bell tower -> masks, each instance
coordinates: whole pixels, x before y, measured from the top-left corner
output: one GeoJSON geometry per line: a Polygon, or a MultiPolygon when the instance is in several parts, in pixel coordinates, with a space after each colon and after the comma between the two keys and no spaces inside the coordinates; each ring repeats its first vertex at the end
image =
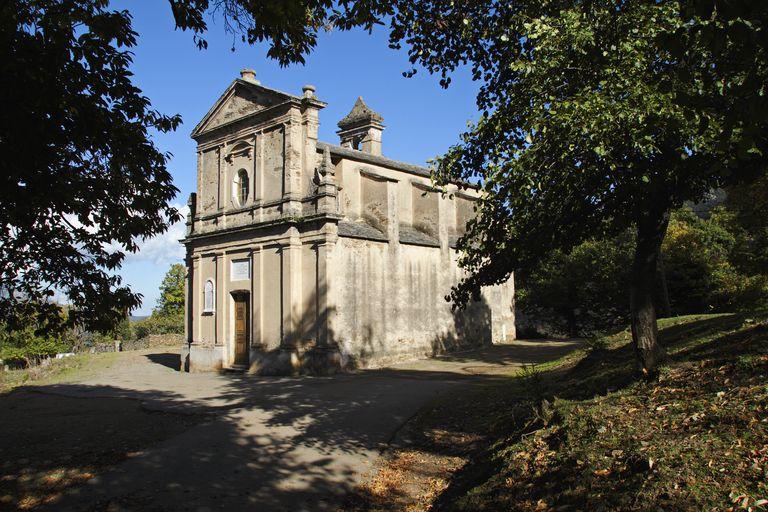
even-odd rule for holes
{"type": "Polygon", "coordinates": [[[368,107],[362,97],[358,97],[350,113],[338,122],[339,131],[337,133],[341,140],[341,147],[358,150],[374,155],[382,156],[382,134],[384,127],[382,116],[368,107]]]}

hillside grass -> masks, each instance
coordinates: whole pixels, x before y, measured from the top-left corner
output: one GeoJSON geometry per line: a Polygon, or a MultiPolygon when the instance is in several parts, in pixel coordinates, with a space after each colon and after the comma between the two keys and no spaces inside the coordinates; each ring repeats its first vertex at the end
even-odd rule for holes
{"type": "Polygon", "coordinates": [[[117,353],[112,352],[94,354],[84,353],[61,359],[50,359],[42,364],[26,368],[4,371],[0,370],[0,394],[6,393],[20,386],[50,385],[65,382],[72,382],[84,379],[97,374],[114,363],[117,358],[117,353]]]}
{"type": "Polygon", "coordinates": [[[604,348],[578,350],[555,362],[525,368],[504,382],[473,386],[423,410],[409,427],[408,442],[389,454],[393,466],[406,456],[420,463],[404,472],[386,465],[379,475],[398,475],[387,483],[380,478],[353,500],[352,510],[393,510],[391,502],[406,510],[445,510],[455,512],[511,510],[531,511],[604,510],[768,510],[768,313],[747,315],[697,315],[660,320],[660,338],[669,355],[657,383],[638,381],[629,331],[616,332],[593,345],[604,348]],[[405,493],[397,481],[415,481],[428,471],[422,490],[405,493]]]}

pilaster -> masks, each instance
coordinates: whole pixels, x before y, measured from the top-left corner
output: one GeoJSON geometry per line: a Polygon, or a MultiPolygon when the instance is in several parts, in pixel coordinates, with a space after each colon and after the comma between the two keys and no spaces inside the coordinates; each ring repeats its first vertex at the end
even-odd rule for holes
{"type": "Polygon", "coordinates": [[[224,209],[226,203],[224,202],[225,198],[225,193],[223,189],[226,182],[226,162],[224,157],[226,152],[226,143],[222,146],[218,146],[216,150],[217,152],[218,167],[217,176],[217,209],[220,211],[224,209]]]}
{"type": "Polygon", "coordinates": [[[455,218],[454,202],[443,196],[443,194],[437,191],[433,192],[438,194],[438,238],[443,261],[445,255],[448,254],[449,242],[449,228],[448,221],[452,216],[455,218]]]}
{"type": "Polygon", "coordinates": [[[399,250],[399,226],[398,203],[398,189],[399,183],[394,180],[387,180],[386,184],[387,190],[387,235],[389,242],[390,251],[395,250],[395,251],[399,250]]]}
{"type": "Polygon", "coordinates": [[[226,301],[226,284],[225,260],[223,252],[217,252],[214,259],[216,280],[215,285],[215,300],[214,315],[215,327],[214,331],[215,335],[215,345],[223,345],[226,338],[225,322],[228,312],[226,306],[228,301],[226,301]]]}
{"type": "Polygon", "coordinates": [[[317,148],[319,121],[319,109],[322,105],[315,99],[315,90],[314,86],[308,85],[303,86],[302,111],[302,122],[304,147],[303,148],[303,171],[305,176],[311,176],[314,169],[317,163],[317,148]]]}
{"type": "Polygon", "coordinates": [[[194,313],[197,309],[193,305],[194,297],[194,276],[195,272],[194,267],[194,261],[188,249],[185,261],[187,271],[185,279],[185,322],[184,329],[185,339],[187,343],[193,343],[194,313]]]}
{"type": "Polygon", "coordinates": [[[262,316],[261,291],[262,287],[261,268],[261,257],[262,255],[260,246],[254,246],[251,251],[251,303],[250,307],[251,325],[251,333],[250,340],[251,348],[255,348],[259,349],[263,347],[262,338],[262,316]]]}
{"type": "Polygon", "coordinates": [[[331,255],[337,240],[337,235],[334,233],[326,233],[326,238],[317,245],[317,290],[316,288],[318,313],[317,322],[317,344],[318,348],[325,349],[331,347],[336,347],[336,341],[333,336],[333,331],[332,327],[336,309],[335,299],[331,289],[330,274],[331,255]]]}
{"type": "Polygon", "coordinates": [[[283,199],[286,201],[283,206],[283,215],[290,217],[300,216],[301,212],[301,204],[300,200],[302,195],[301,184],[303,161],[302,121],[297,109],[293,109],[291,119],[284,124],[284,182],[283,199]]]}
{"type": "Polygon", "coordinates": [[[290,242],[281,248],[282,291],[281,295],[282,325],[282,331],[281,348],[292,350],[296,347],[298,334],[299,316],[301,309],[301,246],[296,228],[292,226],[290,242]]]}

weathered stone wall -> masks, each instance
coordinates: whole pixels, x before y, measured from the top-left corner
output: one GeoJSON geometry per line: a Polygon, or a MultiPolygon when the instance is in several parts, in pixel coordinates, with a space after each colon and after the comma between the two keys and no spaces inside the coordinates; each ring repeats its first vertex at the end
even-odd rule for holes
{"type": "Polygon", "coordinates": [[[439,226],[439,193],[422,187],[416,186],[412,186],[412,226],[416,229],[437,238],[439,226]]]}
{"type": "Polygon", "coordinates": [[[212,213],[216,211],[218,207],[219,181],[219,153],[217,147],[201,152],[200,156],[201,160],[201,174],[199,178],[199,204],[201,213],[212,213]]]}
{"type": "Polygon", "coordinates": [[[263,181],[263,197],[261,198],[264,202],[273,201],[282,198],[284,187],[284,177],[283,173],[284,167],[284,134],[282,128],[276,128],[268,131],[263,134],[263,160],[264,164],[263,181]]]}
{"type": "Polygon", "coordinates": [[[339,345],[345,365],[353,367],[370,367],[415,357],[434,355],[448,351],[484,345],[514,336],[513,283],[484,290],[481,301],[474,303],[465,311],[453,312],[444,298],[460,277],[455,255],[438,248],[380,242],[341,237],[333,251],[329,273],[335,277],[331,282],[331,300],[336,307],[330,328],[334,339],[339,345]]]}

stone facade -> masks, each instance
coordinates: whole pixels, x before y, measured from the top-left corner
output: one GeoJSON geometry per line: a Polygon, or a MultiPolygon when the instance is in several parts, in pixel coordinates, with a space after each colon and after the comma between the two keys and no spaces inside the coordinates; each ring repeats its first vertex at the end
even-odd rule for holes
{"type": "Polygon", "coordinates": [[[454,246],[472,212],[478,191],[451,187],[452,196],[444,196],[431,187],[427,169],[382,157],[383,118],[358,99],[351,113],[339,122],[340,146],[318,142],[319,112],[325,105],[307,85],[300,97],[266,88],[257,81],[253,72],[246,70],[227,89],[191,134],[198,144],[198,191],[190,197],[185,243],[188,267],[186,329],[182,366],[192,371],[209,371],[235,366],[260,374],[329,373],[342,369],[366,367],[514,338],[513,281],[483,290],[482,299],[462,312],[453,312],[444,298],[461,275],[454,246]]]}

